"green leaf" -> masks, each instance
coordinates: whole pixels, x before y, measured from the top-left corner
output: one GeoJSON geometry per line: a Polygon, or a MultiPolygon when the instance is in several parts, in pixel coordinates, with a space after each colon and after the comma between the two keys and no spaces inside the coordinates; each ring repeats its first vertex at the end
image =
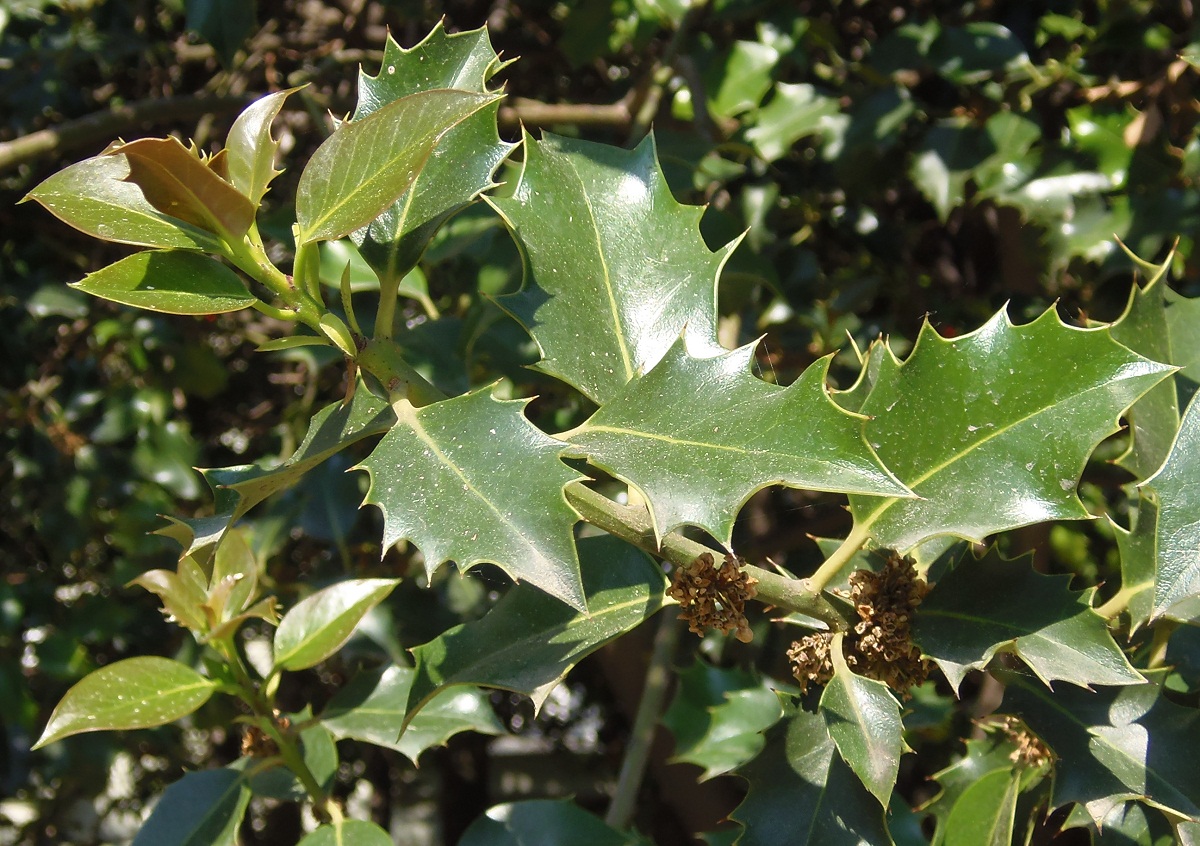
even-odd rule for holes
{"type": "Polygon", "coordinates": [[[203,606],[208,597],[207,593],[208,581],[198,564],[190,557],[185,557],[180,560],[177,572],[161,569],[148,571],[130,581],[128,585],[137,585],[159,596],[163,604],[163,611],[168,617],[199,636],[209,629],[210,623],[203,613],[203,606]]]}
{"type": "Polygon", "coordinates": [[[879,545],[903,550],[933,536],[947,534],[978,542],[992,533],[1047,520],[1089,518],[1074,490],[1089,455],[1101,440],[1115,430],[1118,414],[1172,371],[1169,366],[1146,360],[1114,342],[1106,329],[1081,330],[1063,325],[1052,308],[1030,324],[1013,326],[1002,311],[973,333],[945,340],[926,322],[911,355],[902,364],[891,353],[883,358],[875,384],[860,411],[869,417],[865,436],[886,466],[921,499],[881,499],[850,495],[856,533],[872,536],[879,545]]]}
{"type": "Polygon", "coordinates": [[[1182,604],[1200,598],[1200,473],[1196,472],[1200,464],[1200,401],[1194,396],[1183,416],[1176,439],[1163,465],[1142,487],[1157,497],[1158,509],[1155,536],[1156,562],[1152,618],[1161,617],[1182,604]]]}
{"type": "Polygon", "coordinates": [[[370,222],[407,192],[446,132],[502,95],[442,89],[417,93],[390,103],[359,120],[345,122],[316,150],[301,175],[297,192],[296,209],[300,243],[341,238],[370,222]]]}
{"type": "Polygon", "coordinates": [[[572,846],[652,846],[649,841],[634,834],[619,831],[608,826],[600,820],[567,800],[526,800],[492,807],[467,830],[459,842],[459,846],[557,846],[568,843],[572,846]]]}
{"type": "Polygon", "coordinates": [[[406,727],[405,720],[415,670],[393,664],[362,672],[333,696],[321,717],[322,722],[338,739],[352,738],[399,751],[416,764],[421,753],[430,747],[443,745],[453,735],[463,731],[473,731],[485,734],[500,734],[504,731],[484,696],[477,690],[468,688],[446,689],[432,697],[406,727]]]}
{"type": "Polygon", "coordinates": [[[946,220],[951,210],[962,204],[972,172],[998,151],[983,129],[964,119],[952,118],[940,121],[930,128],[916,149],[910,169],[910,178],[934,207],[940,219],[946,220]]]}
{"type": "Polygon", "coordinates": [[[784,720],[767,733],[764,751],[738,772],[750,783],[746,798],[729,817],[746,828],[738,846],[777,846],[784,843],[794,846],[888,846],[893,842],[886,828],[883,809],[837,753],[822,716],[806,710],[789,708],[784,720]]]}
{"type": "Polygon", "coordinates": [[[498,300],[532,334],[544,356],[535,368],[572,384],[598,403],[608,402],[641,373],[652,370],[687,326],[694,353],[717,353],[715,294],[719,274],[734,245],[712,254],[705,245],[698,228],[704,209],[675,202],[660,169],[652,136],[631,151],[548,135],[540,142],[526,136],[524,168],[512,199],[488,199],[499,211],[523,248],[526,278],[522,292],[498,300]]]}
{"type": "Polygon", "coordinates": [[[1000,712],[1017,715],[1055,754],[1052,809],[1073,801],[1085,805],[1095,822],[1102,821],[1116,805],[1129,799],[1139,799],[1176,814],[1194,818],[1200,817],[1200,770],[1195,765],[1195,750],[1200,747],[1200,711],[1180,706],[1162,697],[1158,683],[1100,688],[1094,693],[1077,688],[1062,688],[1052,692],[1020,675],[1005,673],[1006,691],[1000,712]]]}
{"type": "Polygon", "coordinates": [[[1132,517],[1132,526],[1128,530],[1108,518],[1113,530],[1120,558],[1121,574],[1121,592],[1128,595],[1126,610],[1130,618],[1130,634],[1134,633],[1149,621],[1153,610],[1156,558],[1156,538],[1158,515],[1158,504],[1141,489],[1139,493],[1137,508],[1132,517]]]}
{"type": "Polygon", "coordinates": [[[196,32],[213,47],[224,68],[232,68],[237,52],[256,27],[256,14],[257,0],[186,0],[186,28],[196,32]]]}
{"type": "Polygon", "coordinates": [[[753,125],[746,133],[746,137],[760,156],[768,161],[775,161],[788,153],[796,142],[805,137],[814,135],[827,136],[834,130],[841,115],[837,99],[820,94],[815,87],[806,83],[794,84],[776,83],[774,94],[769,103],[758,112],[753,125]]]}
{"type": "MultiPolygon", "coordinates": [[[[447,131],[409,189],[371,224],[353,235],[364,257],[383,278],[399,278],[414,267],[432,236],[444,221],[493,185],[492,174],[515,146],[500,141],[496,127],[497,102],[469,116],[447,131]]],[[[374,78],[360,71],[358,107],[353,120],[364,118],[387,104],[417,93],[441,88],[491,94],[485,83],[504,65],[494,51],[484,28],[447,36],[440,21],[423,41],[406,51],[388,35],[380,71],[374,78]]]]}
{"type": "Polygon", "coordinates": [[[950,811],[945,823],[945,842],[957,846],[1010,846],[1014,841],[1015,814],[1020,785],[1019,775],[1010,771],[997,769],[984,775],[968,787],[950,811]]]}
{"type": "Polygon", "coordinates": [[[284,615],[274,637],[274,656],[276,667],[285,670],[298,670],[313,666],[336,652],[348,639],[365,614],[385,598],[399,584],[399,579],[355,579],[344,581],[318,591],[302,600],[284,615]]]}
{"type": "MultiPolygon", "coordinates": [[[[335,740],[328,728],[318,723],[313,725],[311,709],[306,705],[301,712],[287,715],[293,725],[309,725],[299,733],[303,762],[319,786],[328,787],[337,771],[339,762],[335,740]]],[[[263,770],[255,758],[242,758],[232,766],[245,765],[256,771],[249,778],[250,789],[255,796],[284,801],[301,802],[309,795],[298,777],[280,761],[273,767],[263,770]]]]}
{"type": "Polygon", "coordinates": [[[762,748],[764,740],[762,733],[777,722],[783,713],[777,693],[756,674],[736,669],[723,669],[699,660],[678,674],[679,684],[673,700],[662,721],[675,737],[675,755],[672,761],[691,763],[704,769],[702,781],[725,773],[751,760],[762,748]]]}
{"type": "Polygon", "coordinates": [[[1200,382],[1200,297],[1186,298],[1168,289],[1164,291],[1166,302],[1168,328],[1170,333],[1172,351],[1169,363],[1178,365],[1181,369],[1178,375],[1191,383],[1192,392],[1200,382]]]}
{"type": "Polygon", "coordinates": [[[142,656],[118,661],[90,673],[70,688],[56,706],[34,749],[75,734],[104,730],[122,730],[153,727],[172,722],[195,711],[209,699],[216,684],[183,663],[155,656],[142,656]]]}
{"type": "Polygon", "coordinates": [[[728,546],[739,508],[756,491],[775,483],[811,489],[903,496],[908,492],[895,480],[862,439],[863,418],[844,411],[830,399],[824,387],[828,360],[812,365],[786,390],[752,376],[753,344],[712,358],[694,357],[681,337],[649,373],[624,387],[580,427],[562,436],[573,444],[568,453],[581,457],[641,489],[650,504],[659,538],[684,525],[700,526],[728,546]]]}
{"type": "Polygon", "coordinates": [[[106,300],[165,313],[200,315],[236,311],[247,307],[256,300],[235,272],[213,259],[196,253],[175,250],[167,251],[150,250],[135,253],[85,277],[72,287],[106,300]]]}
{"type": "Polygon", "coordinates": [[[297,846],[392,846],[393,842],[391,835],[377,825],[366,821],[341,819],[335,822],[321,826],[303,838],[297,846]]]}
{"type": "Polygon", "coordinates": [[[993,547],[980,559],[967,552],[950,572],[941,577],[917,610],[912,632],[924,655],[936,661],[956,692],[969,669],[983,669],[999,651],[1018,655],[1044,683],[1062,679],[1078,686],[1135,684],[1142,681],[1113,639],[1103,618],[1090,607],[1092,591],[1070,592],[1070,575],[1044,575],[1033,570],[1032,556],[1006,561],[993,547]]]}
{"type": "Polygon", "coordinates": [[[708,88],[710,94],[708,106],[711,113],[723,117],[733,117],[757,106],[771,88],[771,73],[781,56],[775,48],[759,42],[736,40],[722,60],[711,65],[706,76],[713,83],[708,88]]]}
{"type": "MultiPolygon", "coordinates": [[[[884,808],[888,806],[897,777],[900,757],[905,750],[899,704],[884,683],[856,675],[849,669],[838,647],[833,650],[834,675],[823,691],[820,701],[820,712],[840,755],[884,808]]],[[[841,645],[836,637],[834,643],[841,645]]]]}
{"type": "Polygon", "coordinates": [[[986,777],[999,773],[1010,779],[1014,773],[1012,754],[1016,751],[1016,746],[998,731],[977,739],[966,740],[966,755],[933,776],[941,788],[938,794],[918,810],[932,813],[936,820],[936,830],[932,841],[935,846],[956,843],[947,838],[947,824],[954,810],[970,789],[986,777]]]}
{"type": "Polygon", "coordinates": [[[43,181],[21,201],[35,200],[65,223],[85,233],[104,240],[149,247],[193,249],[214,252],[221,250],[220,241],[209,232],[161,212],[148,202],[141,189],[130,180],[130,161],[121,154],[103,154],[71,165],[43,181]]]}
{"type": "Polygon", "coordinates": [[[286,98],[299,89],[293,88],[273,93],[258,99],[244,110],[235,121],[226,140],[227,161],[230,181],[236,189],[249,198],[255,207],[259,205],[271,181],[283,171],[274,168],[279,143],[271,137],[271,124],[280,111],[286,98]]]}
{"type": "Polygon", "coordinates": [[[643,553],[611,536],[583,538],[579,544],[584,589],[590,613],[584,615],[534,589],[516,584],[483,619],[454,627],[433,640],[412,650],[416,664],[406,717],[410,722],[433,696],[451,685],[477,685],[506,689],[530,696],[538,709],[549,693],[580,659],[649,618],[663,606],[666,583],[661,570],[643,553]]]}
{"type": "Polygon", "coordinates": [[[250,791],[243,773],[227,768],[189,772],[167,788],[133,841],[133,846],[235,846],[239,827],[250,799],[250,791]]]}
{"type": "Polygon", "coordinates": [[[1097,825],[1082,806],[1075,805],[1063,826],[1064,830],[1072,828],[1088,828],[1092,833],[1091,843],[1095,846],[1176,846],[1187,841],[1174,835],[1162,814],[1151,813],[1140,803],[1131,802],[1115,806],[1101,822],[1097,825]]]}
{"type": "Polygon", "coordinates": [[[579,519],[564,499],[563,486],[581,477],[557,459],[564,445],[535,428],[521,413],[529,400],[508,401],[495,398],[492,387],[416,409],[407,402],[396,405],[399,422],[358,467],[369,471],[372,482],[365,502],[379,506],[384,516],[384,550],[406,537],[422,549],[430,576],[444,562],[453,558],[462,572],[482,561],[494,562],[515,580],[525,580],[581,610],[584,602],[572,526],[579,519]]]}

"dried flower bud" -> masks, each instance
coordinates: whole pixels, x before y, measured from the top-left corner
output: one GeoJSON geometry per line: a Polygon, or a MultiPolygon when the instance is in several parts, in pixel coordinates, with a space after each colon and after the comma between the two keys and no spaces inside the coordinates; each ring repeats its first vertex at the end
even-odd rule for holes
{"type": "Polygon", "coordinates": [[[717,568],[712,554],[704,553],[696,558],[689,566],[676,568],[666,593],[680,603],[681,609],[679,618],[688,621],[690,631],[702,636],[708,629],[716,629],[725,634],[734,633],[739,640],[747,644],[753,637],[744,612],[746,600],[754,597],[757,580],[745,573],[742,560],[727,554],[721,566],[717,568]]]}
{"type": "Polygon", "coordinates": [[[830,653],[832,633],[816,633],[808,635],[793,643],[787,654],[795,676],[803,692],[807,691],[809,684],[823,685],[833,678],[833,669],[830,653]]]}

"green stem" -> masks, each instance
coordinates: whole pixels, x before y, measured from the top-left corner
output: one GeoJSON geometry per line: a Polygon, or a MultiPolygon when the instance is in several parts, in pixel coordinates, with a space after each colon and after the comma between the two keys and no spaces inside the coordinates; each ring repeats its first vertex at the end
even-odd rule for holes
{"type": "Polygon", "coordinates": [[[282,321],[294,322],[299,320],[298,314],[294,311],[279,308],[263,302],[260,300],[255,300],[255,302],[251,303],[251,307],[263,314],[282,321]]]}
{"type": "Polygon", "coordinates": [[[678,620],[671,614],[664,614],[661,619],[655,637],[653,652],[646,674],[645,682],[622,762],[617,785],[604,822],[617,829],[624,829],[629,826],[636,804],[636,800],[644,775],[656,727],[662,712],[671,676],[671,660],[678,642],[681,627],[678,620]]]}
{"type": "Polygon", "coordinates": [[[828,584],[844,567],[863,546],[870,537],[865,525],[857,525],[842,544],[836,549],[807,581],[810,590],[815,593],[823,591],[828,584]]]}
{"type": "Polygon", "coordinates": [[[295,314],[296,318],[320,333],[320,316],[324,311],[323,305],[300,289],[269,260],[261,246],[247,239],[237,244],[227,244],[228,251],[225,256],[236,266],[280,298],[295,314]]]}
{"type": "Polygon", "coordinates": [[[392,338],[395,319],[395,313],[398,297],[398,289],[403,277],[390,273],[380,279],[380,298],[374,328],[374,339],[385,341],[392,338]]]}
{"type": "Polygon", "coordinates": [[[1122,587],[1116,594],[1093,610],[1103,618],[1110,621],[1116,619],[1122,612],[1126,611],[1130,603],[1134,597],[1150,588],[1152,584],[1148,583],[1127,587],[1122,587]]]}

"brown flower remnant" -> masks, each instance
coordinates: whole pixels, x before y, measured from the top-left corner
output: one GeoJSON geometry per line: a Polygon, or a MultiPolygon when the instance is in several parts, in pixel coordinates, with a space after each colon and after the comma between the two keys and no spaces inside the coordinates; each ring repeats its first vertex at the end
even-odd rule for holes
{"type": "Polygon", "coordinates": [[[1041,768],[1051,763],[1053,758],[1051,750],[1016,717],[1007,715],[996,718],[996,722],[1005,735],[1016,747],[1009,757],[1019,768],[1032,769],[1041,768]]]}
{"type": "Polygon", "coordinates": [[[745,573],[740,559],[728,554],[718,570],[711,552],[699,555],[689,566],[676,568],[666,594],[679,602],[681,609],[679,618],[687,621],[691,632],[703,636],[708,629],[716,629],[727,635],[731,630],[742,643],[749,643],[753,636],[744,613],[746,600],[755,597],[757,580],[745,573]]]}
{"type": "MultiPolygon", "coordinates": [[[[920,650],[911,639],[911,624],[915,610],[929,591],[929,585],[919,578],[911,560],[891,553],[878,573],[860,569],[850,576],[850,598],[860,619],[845,636],[844,651],[847,665],[857,674],[884,682],[907,699],[910,688],[925,681],[931,669],[930,662],[921,658],[920,650]]],[[[809,683],[825,683],[832,677],[832,665],[828,655],[830,634],[808,636],[794,643],[788,654],[796,676],[804,688],[809,683]]]]}
{"type": "Polygon", "coordinates": [[[243,727],[241,742],[241,756],[265,758],[278,754],[278,748],[274,740],[256,726],[248,725],[243,727]]]}

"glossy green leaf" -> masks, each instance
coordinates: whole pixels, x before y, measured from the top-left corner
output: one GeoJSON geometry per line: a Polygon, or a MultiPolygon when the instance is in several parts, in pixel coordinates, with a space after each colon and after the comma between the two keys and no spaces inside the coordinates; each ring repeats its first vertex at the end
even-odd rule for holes
{"type": "Polygon", "coordinates": [[[1075,805],[1063,826],[1064,829],[1079,828],[1090,829],[1092,846],[1177,846],[1188,842],[1183,838],[1177,838],[1162,815],[1136,802],[1131,802],[1115,806],[1098,825],[1081,805],[1075,805]]]}
{"type": "Polygon", "coordinates": [[[1090,608],[1091,591],[1070,592],[1070,575],[1043,575],[1033,569],[1031,556],[1007,561],[992,547],[981,559],[968,552],[951,571],[941,577],[917,610],[912,633],[923,654],[935,660],[956,691],[969,669],[983,669],[998,652],[1011,652],[1019,656],[1045,684],[1061,679],[1080,686],[1138,684],[1142,680],[1114,641],[1103,618],[1090,608]]]}
{"type": "Polygon", "coordinates": [[[762,733],[777,722],[783,713],[778,694],[756,674],[734,668],[728,669],[713,666],[698,659],[693,665],[678,674],[679,683],[673,700],[662,720],[675,737],[675,761],[691,763],[704,769],[702,779],[708,779],[727,772],[751,760],[762,748],[764,740],[762,733]]]}
{"type": "Polygon", "coordinates": [[[820,696],[820,712],[841,757],[884,808],[888,806],[897,777],[900,757],[905,750],[899,704],[884,683],[857,675],[850,671],[841,655],[836,653],[833,657],[835,673],[820,696]]]}
{"type": "Polygon", "coordinates": [[[400,422],[383,438],[373,453],[358,466],[370,473],[371,485],[365,502],[379,506],[384,515],[384,549],[406,537],[422,549],[429,575],[451,558],[463,572],[478,562],[494,562],[515,580],[526,581],[581,610],[584,600],[572,529],[578,517],[566,502],[562,487],[580,477],[557,459],[564,445],[536,429],[522,414],[528,401],[497,400],[491,387],[416,409],[407,402],[395,406],[400,422]]]}
{"type": "Polygon", "coordinates": [[[85,233],[104,240],[149,247],[193,249],[214,252],[220,249],[220,242],[213,234],[160,211],[150,203],[137,185],[131,182],[129,160],[121,154],[103,154],[71,165],[43,181],[22,200],[35,200],[65,223],[85,233]]]}
{"type": "Polygon", "coordinates": [[[414,672],[411,668],[389,665],[362,672],[336,693],[321,716],[321,721],[338,739],[351,738],[397,750],[416,763],[421,753],[431,747],[443,745],[453,735],[463,731],[473,731],[485,734],[500,734],[504,731],[485,697],[478,690],[462,687],[444,690],[432,697],[406,727],[405,718],[414,672]]]}
{"type": "Polygon", "coordinates": [[[542,141],[525,138],[525,163],[513,198],[490,200],[513,231],[524,252],[526,277],[523,291],[499,300],[532,334],[544,355],[536,368],[569,383],[600,404],[618,395],[626,383],[654,367],[687,327],[694,353],[720,353],[716,339],[715,298],[718,275],[733,246],[711,253],[697,228],[704,209],[676,203],[660,171],[652,136],[631,151],[547,135],[542,141]]]}
{"type": "Polygon", "coordinates": [[[393,846],[394,841],[389,833],[372,822],[349,819],[342,819],[335,822],[320,826],[302,839],[297,846],[393,846]]]}
{"type": "Polygon", "coordinates": [[[716,84],[709,88],[710,93],[708,106],[711,113],[723,117],[733,117],[757,106],[771,88],[771,72],[781,57],[774,47],[755,41],[735,41],[721,62],[713,64],[708,75],[716,84]]]}
{"type": "Polygon", "coordinates": [[[416,664],[406,717],[410,722],[434,695],[452,685],[476,685],[506,689],[529,695],[538,709],[549,693],[582,658],[643,622],[663,607],[666,582],[661,570],[643,553],[611,536],[584,538],[579,544],[584,589],[590,614],[585,615],[526,585],[515,585],[485,618],[454,627],[433,640],[412,650],[416,664]]]}
{"type": "Polygon", "coordinates": [[[501,96],[446,89],[416,93],[385,105],[360,120],[345,122],[316,150],[301,175],[297,191],[296,208],[300,243],[340,238],[369,223],[408,191],[447,131],[501,96]]]}
{"type": "Polygon", "coordinates": [[[1000,712],[1017,715],[1055,754],[1052,808],[1074,801],[1085,805],[1094,820],[1101,821],[1120,803],[1134,798],[1187,817],[1200,818],[1200,770],[1195,765],[1195,750],[1200,747],[1200,710],[1180,706],[1162,697],[1158,683],[1100,688],[1093,692],[1067,686],[1051,692],[1024,676],[1005,673],[1006,691],[1000,712]]]}
{"type": "Polygon", "coordinates": [[[255,206],[259,205],[271,181],[282,172],[274,167],[279,145],[271,136],[271,124],[280,111],[286,98],[299,89],[292,88],[273,93],[258,99],[244,110],[233,123],[225,143],[230,181],[237,190],[248,197],[255,206]]]}
{"type": "Polygon", "coordinates": [[[945,824],[945,842],[957,846],[1010,846],[1014,841],[1015,815],[1019,789],[1019,776],[1007,770],[995,770],[983,776],[968,787],[950,811],[945,824]]]}
{"type": "Polygon", "coordinates": [[[235,846],[239,827],[248,805],[251,794],[244,774],[228,767],[188,772],[167,788],[133,841],[133,846],[235,846]]]}
{"type": "Polygon", "coordinates": [[[823,95],[812,85],[805,83],[797,84],[777,83],[771,100],[758,112],[753,125],[746,133],[746,137],[758,154],[768,161],[773,161],[786,155],[797,141],[808,136],[828,136],[834,129],[841,115],[837,99],[823,95]]]}
{"type": "Polygon", "coordinates": [[[177,661],[154,656],[143,656],[122,660],[93,671],[70,688],[56,706],[34,749],[75,734],[104,730],[122,730],[153,727],[172,722],[193,712],[207,701],[214,691],[215,682],[202,676],[190,667],[177,661]]]}
{"type": "Polygon", "coordinates": [[[151,250],[135,253],[86,276],[72,287],[106,300],[165,313],[200,315],[236,311],[247,307],[256,300],[235,272],[213,259],[192,252],[151,250]]]}
{"type": "Polygon", "coordinates": [[[746,828],[738,846],[776,846],[785,842],[791,846],[890,846],[893,842],[885,824],[884,811],[839,755],[822,717],[808,710],[789,708],[784,720],[766,733],[765,748],[754,760],[737,771],[750,783],[746,798],[729,817],[746,828]]]}
{"type": "Polygon", "coordinates": [[[1183,416],[1177,436],[1163,465],[1143,486],[1157,497],[1158,509],[1155,536],[1156,561],[1152,617],[1160,617],[1183,603],[1193,603],[1200,595],[1200,462],[1200,402],[1194,396],[1183,416]]]}
{"type": "Polygon", "coordinates": [[[728,546],[739,507],[756,491],[773,484],[813,489],[902,496],[906,493],[861,438],[862,418],[845,412],[830,399],[824,387],[828,361],[811,366],[786,390],[752,376],[753,345],[709,358],[694,357],[681,337],[652,371],[627,385],[581,426],[564,436],[573,444],[568,454],[579,456],[641,489],[651,506],[657,532],[660,537],[683,525],[698,525],[728,546]]]}
{"type": "Polygon", "coordinates": [[[1126,611],[1130,618],[1130,632],[1135,632],[1149,621],[1153,610],[1156,558],[1156,538],[1158,515],[1158,504],[1141,489],[1136,511],[1133,512],[1131,529],[1126,529],[1110,519],[1120,557],[1121,575],[1120,591],[1127,594],[1126,611]]]}
{"type": "Polygon", "coordinates": [[[634,834],[614,829],[568,800],[527,800],[492,807],[465,832],[458,846],[558,846],[569,843],[573,846],[651,846],[649,841],[634,834]]]}
{"type": "Polygon", "coordinates": [[[274,658],[277,669],[298,670],[313,666],[336,652],[348,639],[367,612],[390,594],[400,579],[351,579],[320,590],[300,601],[284,615],[274,635],[274,658]]]}
{"type": "MultiPolygon", "coordinates": [[[[497,102],[472,114],[447,131],[407,191],[368,226],[353,235],[364,257],[383,278],[399,278],[415,266],[431,237],[444,221],[494,184],[491,176],[514,146],[500,141],[496,126],[497,102]]],[[[486,83],[503,65],[490,44],[486,28],[446,35],[440,20],[429,35],[412,49],[403,49],[388,35],[379,73],[373,77],[360,71],[358,107],[353,120],[359,120],[396,100],[432,89],[452,89],[490,95],[486,83]]]]}
{"type": "Polygon", "coordinates": [[[1184,379],[1190,384],[1192,393],[1200,382],[1200,297],[1186,298],[1168,289],[1164,292],[1166,303],[1168,328],[1170,333],[1172,353],[1169,363],[1175,364],[1181,368],[1176,377],[1184,379]]]}
{"type": "Polygon", "coordinates": [[[926,322],[911,355],[902,363],[891,354],[883,359],[877,380],[860,411],[869,417],[865,436],[886,466],[921,499],[881,499],[850,495],[855,532],[869,534],[881,545],[902,550],[942,533],[977,541],[992,533],[1052,519],[1084,519],[1089,516],[1074,490],[1089,455],[1100,441],[1115,430],[1119,413],[1172,371],[1169,366],[1144,359],[1114,342],[1106,329],[1081,330],[1063,325],[1052,308],[1030,324],[1013,326],[1002,311],[973,333],[950,339],[943,338],[926,322]]]}
{"type": "Polygon", "coordinates": [[[941,788],[938,794],[918,809],[923,812],[929,812],[935,817],[936,826],[932,842],[933,846],[951,846],[956,842],[947,838],[948,821],[958,804],[972,787],[985,779],[999,774],[1006,779],[1011,779],[1015,771],[1012,756],[1017,749],[1002,733],[995,732],[978,739],[966,740],[966,753],[959,759],[933,776],[941,788]]]}

